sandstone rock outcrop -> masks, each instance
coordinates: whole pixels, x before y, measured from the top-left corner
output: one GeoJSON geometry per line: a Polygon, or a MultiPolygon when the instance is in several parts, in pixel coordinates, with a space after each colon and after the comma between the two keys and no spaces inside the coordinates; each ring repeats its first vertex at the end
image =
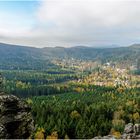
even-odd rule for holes
{"type": "Polygon", "coordinates": [[[33,131],[34,129],[33,120],[30,111],[31,110],[29,106],[23,101],[15,96],[6,94],[4,93],[0,93],[0,139],[25,139],[29,137],[33,131]]]}
{"type": "MultiPolygon", "coordinates": [[[[134,124],[130,123],[126,125],[125,126],[124,131],[120,138],[121,139],[136,139],[140,140],[140,124],[134,124]]],[[[117,139],[112,135],[108,135],[106,136],[102,136],[104,137],[98,136],[93,138],[93,140],[98,139],[117,139]]]]}
{"type": "Polygon", "coordinates": [[[121,137],[123,139],[140,139],[140,124],[134,124],[134,125],[131,123],[130,123],[126,125],[124,131],[124,132],[121,137]]]}

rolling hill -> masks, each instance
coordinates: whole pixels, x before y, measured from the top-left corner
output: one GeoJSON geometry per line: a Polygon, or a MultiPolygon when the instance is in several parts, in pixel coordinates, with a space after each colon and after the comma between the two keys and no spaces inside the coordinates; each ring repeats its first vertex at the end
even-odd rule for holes
{"type": "Polygon", "coordinates": [[[127,47],[107,48],[96,48],[80,46],[73,47],[69,48],[60,47],[50,48],[52,47],[41,48],[37,48],[22,46],[0,43],[0,69],[45,69],[51,67],[56,67],[52,62],[53,59],[69,59],[73,58],[83,60],[93,60],[97,61],[98,60],[104,63],[105,62],[112,61],[121,62],[126,61],[131,64],[135,64],[140,57],[140,44],[135,44],[127,47]]]}

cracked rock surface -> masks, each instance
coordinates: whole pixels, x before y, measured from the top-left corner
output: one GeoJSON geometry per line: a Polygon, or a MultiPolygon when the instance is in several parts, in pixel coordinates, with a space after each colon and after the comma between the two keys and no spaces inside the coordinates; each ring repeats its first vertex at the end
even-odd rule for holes
{"type": "Polygon", "coordinates": [[[0,139],[25,139],[29,137],[33,131],[34,129],[33,121],[31,113],[30,114],[31,109],[25,102],[15,96],[6,94],[4,93],[0,93],[0,139]]]}

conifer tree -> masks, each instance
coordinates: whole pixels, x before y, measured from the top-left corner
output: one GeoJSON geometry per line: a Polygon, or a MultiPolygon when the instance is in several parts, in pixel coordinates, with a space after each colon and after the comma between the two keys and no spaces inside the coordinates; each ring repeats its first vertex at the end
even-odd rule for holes
{"type": "Polygon", "coordinates": [[[2,81],[3,83],[1,72],[0,74],[0,93],[2,90],[2,81]]]}
{"type": "Polygon", "coordinates": [[[140,57],[137,61],[137,69],[140,70],[140,57]]]}

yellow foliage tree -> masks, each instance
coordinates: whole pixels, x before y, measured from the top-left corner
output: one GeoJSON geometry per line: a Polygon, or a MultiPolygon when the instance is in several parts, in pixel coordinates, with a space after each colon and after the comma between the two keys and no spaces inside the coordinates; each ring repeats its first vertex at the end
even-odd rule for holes
{"type": "Polygon", "coordinates": [[[133,114],[133,120],[138,123],[139,121],[140,123],[140,116],[138,112],[137,112],[133,114]]]}
{"type": "Polygon", "coordinates": [[[34,104],[33,103],[33,101],[29,98],[25,101],[30,105],[34,104]]]}
{"type": "Polygon", "coordinates": [[[55,131],[50,134],[52,135],[47,136],[46,140],[47,139],[52,139],[50,140],[54,139],[52,140],[58,139],[58,135],[57,131],[55,131]]]}
{"type": "Polygon", "coordinates": [[[74,110],[75,111],[72,111],[70,115],[72,117],[70,118],[76,119],[80,117],[81,117],[81,116],[78,111],[74,110]]]}
{"type": "Polygon", "coordinates": [[[118,131],[116,131],[113,129],[112,128],[111,133],[115,138],[120,139],[121,135],[122,134],[118,131]]]}
{"type": "Polygon", "coordinates": [[[76,90],[75,91],[79,93],[83,92],[85,90],[82,88],[78,87],[74,89],[76,90]]]}
{"type": "Polygon", "coordinates": [[[124,128],[125,124],[125,121],[121,119],[115,119],[113,120],[112,121],[113,127],[115,131],[122,132],[124,128]]]}
{"type": "Polygon", "coordinates": [[[35,133],[35,137],[33,138],[38,139],[44,139],[46,137],[44,136],[45,130],[42,128],[38,128],[37,132],[35,133]]]}
{"type": "Polygon", "coordinates": [[[120,119],[121,119],[125,112],[123,111],[125,110],[120,109],[119,111],[115,111],[114,114],[113,118],[115,119],[113,120],[120,119]]]}
{"type": "Polygon", "coordinates": [[[67,140],[69,140],[69,138],[67,134],[66,134],[64,139],[67,140]]]}

